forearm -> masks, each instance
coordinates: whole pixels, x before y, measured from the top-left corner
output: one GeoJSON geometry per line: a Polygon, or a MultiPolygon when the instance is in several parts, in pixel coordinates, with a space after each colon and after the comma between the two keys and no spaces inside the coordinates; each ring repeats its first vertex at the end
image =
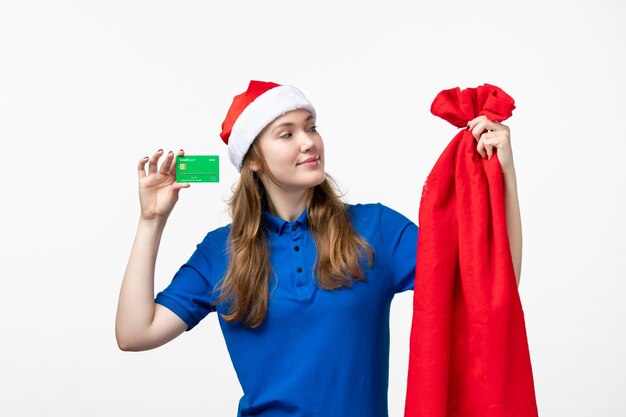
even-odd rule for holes
{"type": "Polygon", "coordinates": [[[121,286],[116,319],[116,336],[119,347],[125,347],[132,343],[133,338],[138,339],[146,332],[150,325],[154,316],[155,307],[154,298],[154,281],[155,267],[158,250],[165,223],[161,222],[148,222],[140,220],[134,242],[121,286]]]}
{"type": "Polygon", "coordinates": [[[521,272],[522,250],[522,233],[520,209],[519,205],[515,169],[513,168],[508,172],[503,172],[505,199],[505,206],[507,230],[517,285],[519,286],[521,272]]]}

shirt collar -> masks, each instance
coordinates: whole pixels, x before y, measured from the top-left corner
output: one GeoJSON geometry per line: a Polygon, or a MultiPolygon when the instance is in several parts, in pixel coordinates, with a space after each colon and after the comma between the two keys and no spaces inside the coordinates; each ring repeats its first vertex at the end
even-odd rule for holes
{"type": "Polygon", "coordinates": [[[283,230],[290,227],[294,225],[300,225],[306,229],[308,225],[307,211],[306,207],[304,210],[294,222],[290,222],[281,218],[277,217],[270,213],[268,209],[264,208],[263,211],[263,217],[270,230],[279,234],[282,234],[283,230]]]}

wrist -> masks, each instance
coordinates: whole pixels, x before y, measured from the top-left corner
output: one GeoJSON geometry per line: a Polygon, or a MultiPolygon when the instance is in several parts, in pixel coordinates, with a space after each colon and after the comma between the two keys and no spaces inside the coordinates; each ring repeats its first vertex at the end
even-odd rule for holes
{"type": "Polygon", "coordinates": [[[162,231],[166,224],[168,218],[156,217],[149,219],[143,218],[145,217],[140,217],[139,222],[139,227],[142,228],[158,231],[162,231]]]}
{"type": "Polygon", "coordinates": [[[516,174],[514,165],[512,163],[511,165],[504,169],[502,169],[502,173],[505,177],[514,178],[515,178],[516,174]]]}

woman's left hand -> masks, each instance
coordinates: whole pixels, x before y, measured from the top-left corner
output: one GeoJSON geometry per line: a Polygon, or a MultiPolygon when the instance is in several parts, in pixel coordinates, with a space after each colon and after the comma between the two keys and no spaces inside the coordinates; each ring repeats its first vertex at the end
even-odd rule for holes
{"type": "Polygon", "coordinates": [[[478,142],[477,147],[478,153],[484,158],[491,159],[495,148],[496,149],[501,167],[503,173],[509,173],[514,172],[512,150],[510,140],[510,131],[509,127],[499,122],[490,121],[486,116],[482,115],[471,120],[468,124],[468,130],[471,130],[474,137],[478,142]]]}

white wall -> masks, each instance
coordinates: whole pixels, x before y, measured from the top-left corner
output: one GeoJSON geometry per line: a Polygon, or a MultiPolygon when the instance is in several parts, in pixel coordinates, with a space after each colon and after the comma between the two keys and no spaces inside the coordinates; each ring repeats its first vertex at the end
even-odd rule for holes
{"type": "MultiPolygon", "coordinates": [[[[221,156],[221,183],[196,185],[183,191],[164,235],[157,264],[156,291],[162,289],[208,231],[229,223],[225,202],[238,177],[218,133],[230,101],[253,79],[296,85],[312,100],[318,110],[318,126],[326,145],[326,170],[343,184],[349,202],[382,202],[416,221],[423,180],[457,129],[429,113],[431,101],[442,89],[474,87],[486,82],[500,86],[516,100],[516,111],[508,121],[516,166],[523,226],[524,250],[520,293],[524,308],[539,409],[541,416],[625,416],[625,331],[626,177],[623,168],[626,135],[620,121],[625,115],[625,4],[616,1],[428,2],[316,1],[299,6],[287,1],[238,2],[110,1],[0,1],[0,135],[4,181],[0,195],[0,332],[0,416],[108,416],[235,415],[241,392],[214,314],[196,328],[159,349],[135,354],[118,350],[113,332],[118,292],[138,220],[136,161],[160,148],[221,156]]],[[[412,292],[399,295],[393,303],[390,390],[390,416],[403,416],[412,292]]]]}

